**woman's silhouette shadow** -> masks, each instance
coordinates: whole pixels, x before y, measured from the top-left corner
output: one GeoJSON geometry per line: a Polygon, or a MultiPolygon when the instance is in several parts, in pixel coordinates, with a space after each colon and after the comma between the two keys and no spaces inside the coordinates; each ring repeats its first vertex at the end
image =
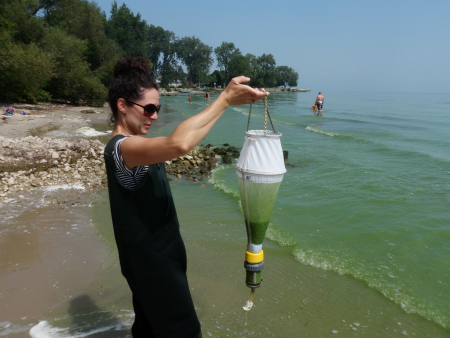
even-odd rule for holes
{"type": "Polygon", "coordinates": [[[69,309],[68,311],[72,318],[72,323],[69,328],[69,333],[73,334],[76,337],[101,338],[120,338],[131,337],[131,333],[130,328],[124,326],[123,324],[115,315],[108,311],[102,310],[97,306],[90,296],[86,295],[82,295],[70,301],[69,309]]]}

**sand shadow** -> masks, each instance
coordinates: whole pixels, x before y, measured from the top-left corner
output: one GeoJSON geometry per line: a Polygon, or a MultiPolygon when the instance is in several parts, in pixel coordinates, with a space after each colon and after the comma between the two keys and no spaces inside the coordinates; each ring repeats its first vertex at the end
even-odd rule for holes
{"type": "Polygon", "coordinates": [[[70,334],[76,337],[101,338],[120,338],[131,337],[130,328],[125,327],[121,321],[112,313],[108,311],[100,309],[95,303],[89,295],[82,295],[70,301],[68,313],[72,318],[72,322],[68,330],[70,334]]]}

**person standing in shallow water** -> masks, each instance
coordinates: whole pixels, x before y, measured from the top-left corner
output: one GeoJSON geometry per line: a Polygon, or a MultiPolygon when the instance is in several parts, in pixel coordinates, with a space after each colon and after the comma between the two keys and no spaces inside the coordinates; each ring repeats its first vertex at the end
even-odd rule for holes
{"type": "Polygon", "coordinates": [[[140,57],[122,59],[114,66],[113,79],[108,92],[108,99],[112,113],[110,119],[115,124],[111,137],[105,148],[105,157],[111,213],[122,273],[125,277],[131,290],[135,319],[131,330],[133,337],[160,338],[168,337],[187,338],[202,337],[200,324],[195,311],[186,276],[187,263],[185,246],[181,237],[175,207],[165,169],[164,161],[186,154],[203,139],[228,107],[232,105],[248,104],[264,98],[266,93],[242,84],[251,80],[243,76],[232,79],[224,91],[203,111],[179,124],[169,137],[144,138],[137,135],[146,135],[152,124],[157,121],[160,106],[157,86],[149,72],[149,60],[140,57]]]}
{"type": "Polygon", "coordinates": [[[324,98],[320,91],[318,95],[316,98],[315,104],[316,104],[318,111],[318,115],[321,116],[322,116],[323,107],[324,99],[324,98]]]}

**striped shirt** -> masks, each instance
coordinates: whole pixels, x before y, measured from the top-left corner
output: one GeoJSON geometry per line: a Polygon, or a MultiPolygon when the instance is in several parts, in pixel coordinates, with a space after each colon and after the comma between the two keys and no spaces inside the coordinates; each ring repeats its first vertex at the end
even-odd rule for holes
{"type": "Polygon", "coordinates": [[[130,188],[134,188],[138,186],[143,180],[148,170],[149,166],[147,165],[139,166],[135,167],[131,170],[127,168],[121,155],[120,146],[123,140],[127,138],[133,136],[130,135],[118,140],[114,146],[113,157],[115,164],[115,171],[117,176],[119,180],[125,187],[130,188]]]}

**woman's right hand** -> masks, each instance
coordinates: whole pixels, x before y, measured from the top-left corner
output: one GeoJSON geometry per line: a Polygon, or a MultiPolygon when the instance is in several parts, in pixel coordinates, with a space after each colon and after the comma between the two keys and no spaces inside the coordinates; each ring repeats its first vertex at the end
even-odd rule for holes
{"type": "Polygon", "coordinates": [[[250,78],[244,76],[240,76],[232,79],[229,83],[225,90],[222,94],[228,106],[235,105],[250,104],[262,99],[265,96],[270,94],[264,91],[264,89],[260,90],[252,88],[246,85],[244,85],[241,83],[250,82],[250,78]]]}

